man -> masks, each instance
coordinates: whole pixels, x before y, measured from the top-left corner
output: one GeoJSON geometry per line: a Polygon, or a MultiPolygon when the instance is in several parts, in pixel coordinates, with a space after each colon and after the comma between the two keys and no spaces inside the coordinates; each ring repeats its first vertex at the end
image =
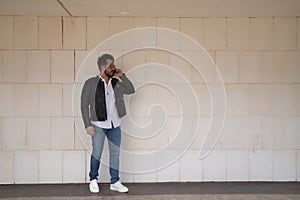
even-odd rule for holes
{"type": "Polygon", "coordinates": [[[123,98],[123,94],[133,94],[135,91],[133,84],[131,82],[122,71],[121,69],[116,69],[113,56],[109,54],[104,54],[99,57],[97,62],[100,73],[100,75],[91,78],[86,81],[82,90],[81,99],[81,109],[83,121],[86,129],[87,134],[91,135],[93,148],[91,157],[90,170],[89,177],[90,175],[90,181],[89,188],[92,193],[98,193],[99,191],[97,180],[101,157],[103,149],[105,137],[107,137],[109,146],[109,170],[111,178],[110,190],[121,192],[128,192],[128,188],[123,185],[119,180],[119,161],[120,145],[121,141],[120,118],[126,115],[126,111],[123,98]],[[113,76],[119,77],[114,79],[113,76]]]}

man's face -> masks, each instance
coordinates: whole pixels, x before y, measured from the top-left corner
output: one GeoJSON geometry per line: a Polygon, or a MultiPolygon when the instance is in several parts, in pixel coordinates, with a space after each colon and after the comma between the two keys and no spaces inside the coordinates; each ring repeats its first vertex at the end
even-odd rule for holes
{"type": "Polygon", "coordinates": [[[107,62],[108,66],[106,68],[104,72],[106,76],[110,78],[113,77],[116,71],[116,69],[113,61],[112,60],[108,60],[107,62]]]}

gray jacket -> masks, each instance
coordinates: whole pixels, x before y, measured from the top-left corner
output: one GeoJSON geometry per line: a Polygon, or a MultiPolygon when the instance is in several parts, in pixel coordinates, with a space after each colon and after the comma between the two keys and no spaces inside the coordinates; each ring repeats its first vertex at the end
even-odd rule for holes
{"type": "MultiPolygon", "coordinates": [[[[81,95],[81,111],[84,124],[86,128],[92,125],[90,121],[104,121],[107,119],[107,115],[104,88],[104,84],[98,75],[88,79],[85,83],[81,95]]],[[[118,114],[120,118],[126,115],[126,110],[123,97],[124,94],[133,94],[135,91],[134,87],[131,81],[127,78],[124,73],[119,80],[113,77],[112,84],[114,89],[115,99],[115,103],[117,110],[118,114]]]]}

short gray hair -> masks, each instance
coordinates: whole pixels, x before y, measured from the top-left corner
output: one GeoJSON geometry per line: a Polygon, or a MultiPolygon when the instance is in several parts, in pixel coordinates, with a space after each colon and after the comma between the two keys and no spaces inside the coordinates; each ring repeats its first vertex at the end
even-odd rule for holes
{"type": "Polygon", "coordinates": [[[114,57],[112,55],[108,54],[105,54],[101,55],[99,58],[98,56],[97,64],[99,69],[99,71],[101,67],[105,65],[107,65],[107,64],[106,60],[109,59],[114,61],[114,57]]]}

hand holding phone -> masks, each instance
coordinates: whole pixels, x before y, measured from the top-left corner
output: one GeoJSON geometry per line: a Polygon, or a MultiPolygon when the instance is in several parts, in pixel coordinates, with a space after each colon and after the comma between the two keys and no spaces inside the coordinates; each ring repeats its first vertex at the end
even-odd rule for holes
{"type": "Polygon", "coordinates": [[[120,77],[124,74],[123,73],[121,69],[117,68],[116,67],[114,75],[120,77]]]}

